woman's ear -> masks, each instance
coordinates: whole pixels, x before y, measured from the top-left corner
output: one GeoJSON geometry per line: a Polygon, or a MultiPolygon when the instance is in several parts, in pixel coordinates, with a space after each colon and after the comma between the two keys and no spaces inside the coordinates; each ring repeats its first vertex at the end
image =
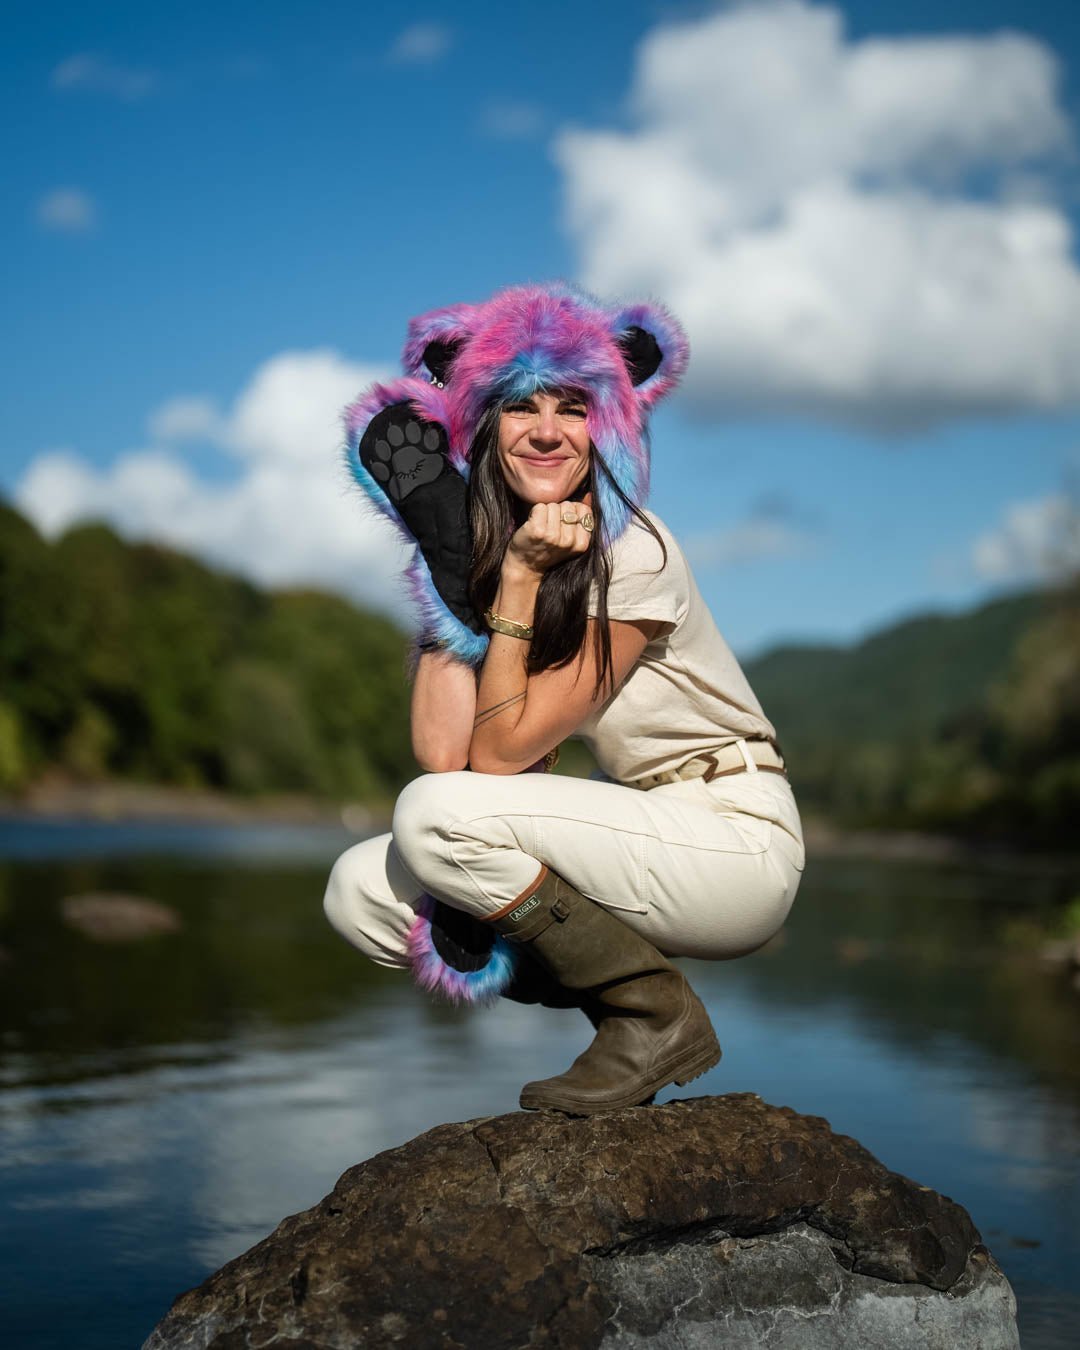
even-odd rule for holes
{"type": "Polygon", "coordinates": [[[643,411],[647,411],[677,384],[686,369],[689,357],[689,346],[684,329],[670,312],[659,304],[648,302],[626,307],[615,315],[612,325],[612,333],[621,350],[636,398],[643,411]]]}

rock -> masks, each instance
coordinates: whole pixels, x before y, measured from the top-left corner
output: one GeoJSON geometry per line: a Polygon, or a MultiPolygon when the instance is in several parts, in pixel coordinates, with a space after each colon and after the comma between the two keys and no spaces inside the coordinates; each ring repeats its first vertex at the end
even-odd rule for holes
{"type": "Polygon", "coordinates": [[[126,942],[160,934],[178,932],[182,927],[182,922],[175,910],[158,902],[134,896],[117,894],[87,894],[63,898],[61,905],[63,921],[90,939],[101,942],[126,942]]]}
{"type": "Polygon", "coordinates": [[[582,1117],[522,1113],[441,1126],[344,1172],[331,1194],[178,1299],[142,1350],[226,1350],[273,1345],[279,1350],[348,1350],[395,1345],[480,1350],[538,1346],[609,1350],[777,1347],[863,1347],[1016,1350],[1015,1297],[965,1211],[953,1201],[888,1170],[853,1139],[833,1133],[824,1119],[769,1105],[753,1094],[734,1094],[582,1117]]]}

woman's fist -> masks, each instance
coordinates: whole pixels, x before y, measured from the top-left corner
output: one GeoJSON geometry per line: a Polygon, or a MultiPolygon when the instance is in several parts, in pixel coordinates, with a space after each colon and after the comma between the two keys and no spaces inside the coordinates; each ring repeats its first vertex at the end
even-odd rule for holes
{"type": "Polygon", "coordinates": [[[592,542],[592,494],[588,491],[581,501],[568,500],[560,502],[538,503],[533,506],[527,520],[512,536],[507,547],[506,562],[542,574],[573,556],[587,551],[592,542]]]}

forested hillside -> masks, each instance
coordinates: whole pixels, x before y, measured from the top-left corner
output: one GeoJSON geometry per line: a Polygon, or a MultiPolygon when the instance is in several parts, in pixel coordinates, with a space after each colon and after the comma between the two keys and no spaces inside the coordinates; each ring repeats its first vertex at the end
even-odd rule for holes
{"type": "Polygon", "coordinates": [[[103,525],[80,526],[49,545],[18,512],[0,504],[0,789],[16,790],[49,767],[78,778],[125,777],[189,786],[211,786],[246,792],[281,790],[364,799],[392,796],[416,771],[409,747],[404,635],[386,620],[358,610],[343,599],[316,592],[267,593],[168,549],[126,543],[103,525]]]}
{"type": "MultiPolygon", "coordinates": [[[[289,791],[386,804],[417,771],[409,746],[405,635],[388,622],[332,595],[314,592],[268,593],[165,548],[125,543],[104,525],[80,526],[50,545],[16,510],[0,505],[0,791],[16,792],[48,771],[79,780],[125,779],[244,792],[289,791]]],[[[785,647],[747,665],[748,676],[779,733],[803,809],[848,824],[946,829],[1000,839],[1075,846],[1080,806],[1080,585],[995,601],[967,615],[924,617],[894,626],[853,647],[785,647]]],[[[570,745],[563,769],[580,771],[588,757],[570,745]]]]}
{"type": "Polygon", "coordinates": [[[1080,587],[1073,585],[1056,591],[1024,594],[995,601],[965,615],[920,617],[883,630],[854,647],[784,647],[746,666],[748,675],[781,739],[803,807],[846,823],[947,829],[997,838],[1076,845],[1080,812],[1080,587]]]}

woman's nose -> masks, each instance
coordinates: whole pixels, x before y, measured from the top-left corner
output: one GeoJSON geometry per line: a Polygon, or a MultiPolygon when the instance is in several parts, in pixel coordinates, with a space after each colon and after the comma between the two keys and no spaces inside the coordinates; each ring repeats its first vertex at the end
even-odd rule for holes
{"type": "Polygon", "coordinates": [[[539,410],[533,433],[534,439],[539,442],[549,444],[558,444],[562,436],[561,427],[555,409],[550,407],[544,407],[539,410]]]}

